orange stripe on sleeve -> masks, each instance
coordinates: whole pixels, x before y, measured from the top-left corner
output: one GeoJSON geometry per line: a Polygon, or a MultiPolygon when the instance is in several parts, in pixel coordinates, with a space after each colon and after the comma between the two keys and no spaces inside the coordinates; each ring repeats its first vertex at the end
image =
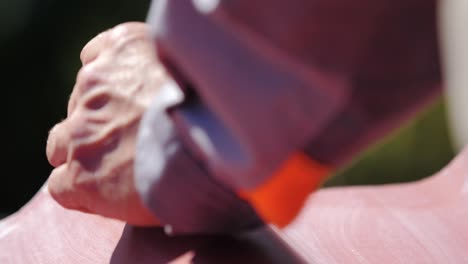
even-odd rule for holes
{"type": "Polygon", "coordinates": [[[319,188],[322,183],[330,173],[331,169],[311,159],[304,153],[300,152],[291,156],[269,180],[252,191],[241,191],[239,195],[251,203],[258,213],[267,223],[271,223],[281,227],[283,227],[291,222],[299,212],[310,193],[319,188]]]}

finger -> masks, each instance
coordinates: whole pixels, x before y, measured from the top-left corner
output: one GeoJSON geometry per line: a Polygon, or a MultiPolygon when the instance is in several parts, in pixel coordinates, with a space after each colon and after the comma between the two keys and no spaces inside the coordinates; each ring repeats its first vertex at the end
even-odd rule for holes
{"type": "Polygon", "coordinates": [[[65,163],[67,157],[68,147],[70,140],[70,132],[67,126],[67,120],[65,120],[60,123],[54,126],[49,133],[46,149],[46,154],[49,162],[52,166],[57,167],[65,163]]]}
{"type": "Polygon", "coordinates": [[[46,151],[47,158],[49,162],[52,166],[57,167],[65,163],[68,159],[70,155],[70,147],[74,140],[80,139],[88,136],[92,132],[89,126],[86,121],[88,117],[81,111],[77,111],[66,119],[60,123],[54,126],[49,133],[47,142],[46,151]]]}
{"type": "Polygon", "coordinates": [[[84,212],[91,212],[89,207],[90,203],[86,201],[91,200],[88,194],[82,191],[75,183],[75,177],[73,170],[70,170],[68,164],[63,164],[57,168],[52,171],[49,177],[48,182],[48,190],[51,195],[59,204],[65,208],[69,209],[78,210],[84,212]]]}
{"type": "Polygon", "coordinates": [[[48,184],[48,188],[50,193],[55,200],[64,207],[70,209],[74,209],[80,206],[78,204],[74,198],[76,195],[76,191],[74,187],[71,175],[68,175],[67,164],[63,164],[52,171],[49,177],[48,184]]]}
{"type": "Polygon", "coordinates": [[[91,62],[98,57],[98,56],[103,48],[107,45],[108,45],[109,35],[109,30],[108,30],[101,33],[95,37],[84,46],[80,54],[80,58],[83,65],[85,65],[91,62]]]}
{"type": "Polygon", "coordinates": [[[93,63],[87,64],[81,68],[77,75],[76,82],[70,97],[67,111],[69,116],[74,112],[76,108],[78,103],[81,99],[85,93],[91,90],[95,87],[99,86],[99,84],[103,82],[104,78],[105,66],[103,66],[103,63],[99,63],[96,61],[93,63]]]}

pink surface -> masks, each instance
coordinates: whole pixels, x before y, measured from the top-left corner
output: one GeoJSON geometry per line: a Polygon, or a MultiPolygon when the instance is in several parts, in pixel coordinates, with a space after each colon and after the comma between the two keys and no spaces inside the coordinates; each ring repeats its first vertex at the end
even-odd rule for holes
{"type": "MultiPolygon", "coordinates": [[[[399,184],[376,187],[355,187],[324,189],[311,196],[300,216],[280,234],[291,247],[309,262],[320,263],[468,263],[468,149],[441,172],[423,181],[407,184],[399,184]]],[[[180,263],[288,263],[299,261],[271,229],[266,228],[235,237],[186,237],[172,238],[165,236],[160,229],[150,229],[126,227],[120,222],[64,209],[55,203],[43,188],[28,204],[17,213],[0,222],[0,263],[166,263],[174,260],[180,263]]]]}

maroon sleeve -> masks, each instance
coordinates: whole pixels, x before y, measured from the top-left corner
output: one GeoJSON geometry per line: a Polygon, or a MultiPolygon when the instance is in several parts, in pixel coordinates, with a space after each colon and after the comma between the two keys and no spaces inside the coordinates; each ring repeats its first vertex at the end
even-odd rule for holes
{"type": "Polygon", "coordinates": [[[218,224],[219,230],[241,228],[259,224],[254,210],[235,195],[237,190],[253,189],[271,177],[281,164],[293,153],[303,151],[322,163],[339,167],[367,146],[402,123],[440,92],[440,76],[435,17],[435,2],[423,0],[283,0],[229,0],[211,1],[214,5],[207,9],[197,4],[210,1],[157,0],[153,2],[149,17],[160,59],[177,82],[177,91],[183,91],[180,102],[166,107],[155,107],[147,111],[142,122],[137,153],[136,174],[137,187],[144,201],[165,224],[183,232],[207,231],[211,225],[207,219],[218,224]],[[231,213],[239,211],[248,221],[232,223],[231,213]],[[186,197],[180,195],[180,190],[190,195],[186,197]],[[201,185],[191,189],[196,182],[201,185]],[[189,208],[175,212],[179,208],[189,208]]]}
{"type": "MultiPolygon", "coordinates": [[[[216,9],[211,9],[215,20],[226,29],[244,37],[269,43],[272,49],[279,53],[285,54],[288,59],[295,61],[296,71],[302,68],[317,69],[324,76],[342,82],[328,82],[340,86],[336,90],[347,100],[342,100],[339,110],[329,122],[321,128],[319,133],[311,137],[305,149],[312,157],[324,163],[339,166],[353,157],[364,148],[413,116],[439,94],[441,89],[441,73],[440,69],[436,14],[436,1],[407,0],[293,0],[289,1],[277,0],[221,0],[216,9]]],[[[332,89],[332,87],[314,86],[310,89],[332,89]]],[[[314,98],[309,98],[311,104],[320,103],[314,98]]],[[[250,45],[266,48],[251,41],[250,45]]]]}
{"type": "MultiPolygon", "coordinates": [[[[404,122],[440,93],[440,74],[434,1],[407,0],[358,0],[223,0],[218,1],[156,1],[150,19],[161,58],[183,86],[190,88],[200,104],[216,117],[218,125],[231,133],[232,145],[237,145],[240,153],[230,160],[219,147],[210,152],[203,143],[187,134],[186,140],[219,179],[236,187],[252,187],[263,181],[273,173],[279,164],[295,151],[304,150],[317,160],[330,165],[340,166],[370,144],[404,122]],[[199,3],[214,2],[207,8],[199,3]]],[[[197,124],[196,120],[180,126],[180,130],[188,130],[197,124]]],[[[210,141],[210,125],[206,130],[206,141],[210,141]]]]}

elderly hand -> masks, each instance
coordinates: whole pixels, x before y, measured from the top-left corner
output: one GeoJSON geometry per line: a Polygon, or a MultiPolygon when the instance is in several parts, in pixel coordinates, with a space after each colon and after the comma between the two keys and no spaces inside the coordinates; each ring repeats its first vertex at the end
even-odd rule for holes
{"type": "Polygon", "coordinates": [[[86,45],[81,54],[82,67],[77,76],[76,83],[69,102],[67,118],[52,129],[47,142],[47,156],[50,163],[55,167],[49,178],[49,189],[54,199],[64,207],[122,220],[135,225],[154,225],[159,222],[143,205],[136,192],[133,180],[133,169],[137,129],[142,116],[166,76],[155,55],[153,43],[148,35],[149,30],[146,24],[133,22],[117,26],[97,36],[86,45]]]}

